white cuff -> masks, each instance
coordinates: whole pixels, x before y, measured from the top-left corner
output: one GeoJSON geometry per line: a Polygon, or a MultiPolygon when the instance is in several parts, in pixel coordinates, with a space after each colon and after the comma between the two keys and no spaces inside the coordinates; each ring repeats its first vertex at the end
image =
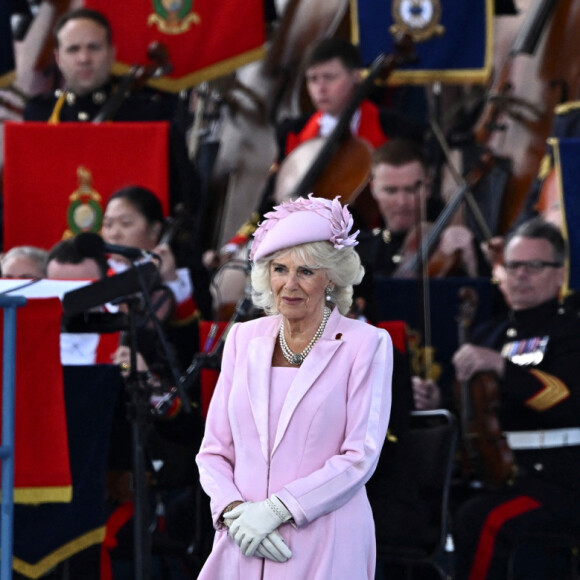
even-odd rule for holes
{"type": "Polygon", "coordinates": [[[237,243],[227,242],[220,250],[220,254],[222,255],[226,255],[233,254],[239,249],[240,245],[236,244],[237,243]]]}
{"type": "Polygon", "coordinates": [[[266,503],[270,509],[280,520],[283,523],[287,522],[292,519],[292,515],[281,500],[275,495],[271,495],[266,501],[266,503]]]}
{"type": "Polygon", "coordinates": [[[173,293],[177,304],[180,304],[188,300],[193,294],[193,284],[191,280],[190,273],[187,268],[180,268],[176,270],[177,279],[172,281],[166,281],[165,284],[173,293]]]}

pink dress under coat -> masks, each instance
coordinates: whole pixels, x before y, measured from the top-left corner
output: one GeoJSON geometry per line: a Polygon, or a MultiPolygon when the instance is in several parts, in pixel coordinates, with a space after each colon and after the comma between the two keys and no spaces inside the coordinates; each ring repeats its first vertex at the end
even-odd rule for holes
{"type": "Polygon", "coordinates": [[[197,458],[202,486],[211,499],[211,510],[216,533],[212,550],[198,578],[204,580],[374,580],[376,554],[374,522],[364,486],[375,470],[387,430],[391,404],[392,344],[388,332],[342,316],[334,308],[323,334],[297,372],[280,411],[275,440],[270,442],[269,402],[272,355],[281,321],[281,316],[271,316],[236,325],[231,330],[226,342],[220,377],[210,405],[203,442],[197,458]],[[293,514],[294,523],[283,524],[279,530],[294,555],[285,563],[244,556],[219,520],[222,511],[231,501],[261,501],[275,492],[293,514]]]}

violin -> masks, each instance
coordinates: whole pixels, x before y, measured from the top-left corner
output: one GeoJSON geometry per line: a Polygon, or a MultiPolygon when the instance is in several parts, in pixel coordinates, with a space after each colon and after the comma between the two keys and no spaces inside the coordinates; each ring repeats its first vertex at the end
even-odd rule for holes
{"type": "MultiPolygon", "coordinates": [[[[489,154],[484,154],[480,160],[480,164],[470,171],[466,177],[463,184],[453,196],[438,217],[436,221],[429,229],[424,236],[421,235],[423,227],[415,228],[408,246],[413,246],[412,237],[416,237],[418,241],[414,243],[415,251],[410,253],[400,264],[393,276],[407,278],[417,275],[421,276],[424,270],[423,263],[431,264],[426,268],[427,273],[431,269],[430,276],[443,276],[447,274],[459,265],[460,253],[457,252],[451,256],[446,256],[441,252],[436,252],[436,247],[443,231],[468,193],[487,173],[493,164],[493,157],[489,154]]],[[[488,227],[483,223],[482,231],[488,227]]]]}
{"type": "Polygon", "coordinates": [[[192,217],[185,207],[184,203],[178,203],[174,209],[174,214],[166,218],[163,225],[162,235],[156,245],[171,245],[176,238],[179,239],[184,235],[188,237],[190,235],[187,229],[191,224],[192,217]]]}
{"type": "Polygon", "coordinates": [[[437,248],[432,251],[424,268],[420,266],[418,259],[417,252],[422,243],[422,239],[429,236],[434,228],[433,224],[427,223],[423,223],[419,226],[413,227],[408,233],[403,243],[401,250],[401,259],[398,266],[391,276],[395,278],[409,278],[417,275],[417,270],[421,270],[428,278],[440,278],[452,275],[461,268],[462,254],[461,250],[457,250],[450,255],[446,254],[437,248]]]}
{"type": "MultiPolygon", "coordinates": [[[[456,382],[454,389],[456,404],[459,409],[463,448],[463,470],[466,478],[478,477],[490,488],[498,488],[512,482],[516,472],[515,458],[501,429],[498,414],[500,403],[499,381],[494,372],[478,372],[467,381],[456,382]]],[[[460,291],[461,305],[458,319],[459,337],[459,345],[468,343],[468,334],[477,309],[478,298],[475,289],[471,287],[462,287],[460,291]]]]}
{"type": "MultiPolygon", "coordinates": [[[[178,204],[175,209],[175,215],[167,217],[163,225],[163,231],[156,245],[171,245],[182,232],[190,219],[188,214],[183,204],[178,204]]],[[[174,313],[175,307],[171,294],[165,289],[159,290],[151,289],[153,301],[153,313],[159,321],[164,322],[168,320],[174,313]]],[[[119,346],[129,346],[127,332],[122,331],[119,346]]],[[[151,328],[151,319],[146,325],[151,328]]],[[[139,308],[137,313],[142,314],[139,308]]],[[[125,305],[120,307],[124,309],[125,305]]],[[[151,313],[148,317],[150,319],[151,313]]]]}

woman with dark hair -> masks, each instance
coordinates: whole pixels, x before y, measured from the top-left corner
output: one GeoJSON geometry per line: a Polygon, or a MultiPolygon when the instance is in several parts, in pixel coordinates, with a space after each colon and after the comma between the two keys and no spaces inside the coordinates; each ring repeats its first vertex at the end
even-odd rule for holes
{"type": "MultiPolygon", "coordinates": [[[[162,281],[170,288],[178,305],[188,299],[192,298],[192,287],[189,273],[183,270],[178,273],[173,252],[168,244],[159,244],[165,222],[161,202],[150,190],[135,186],[130,186],[117,191],[112,195],[107,203],[103,219],[102,235],[105,242],[118,245],[133,247],[153,252],[160,257],[159,268],[162,281]]],[[[116,272],[124,271],[131,264],[126,257],[114,255],[109,258],[110,267],[116,272]]]]}
{"type": "MultiPolygon", "coordinates": [[[[198,249],[190,243],[183,244],[183,236],[179,236],[180,244],[175,241],[176,236],[169,234],[167,243],[162,241],[166,232],[166,222],[160,200],[148,189],[137,186],[130,186],[119,190],[110,197],[105,209],[102,230],[102,235],[105,242],[113,244],[139,248],[153,253],[159,257],[159,272],[163,283],[171,292],[173,300],[173,307],[168,318],[169,328],[174,335],[174,343],[180,363],[186,367],[197,350],[197,324],[193,324],[199,317],[211,318],[211,303],[208,274],[202,264],[198,249]],[[178,261],[185,267],[177,267],[178,261]],[[185,332],[184,328],[189,328],[192,332],[185,332]]],[[[112,254],[109,259],[110,268],[118,274],[128,268],[130,263],[126,257],[112,254]]]]}

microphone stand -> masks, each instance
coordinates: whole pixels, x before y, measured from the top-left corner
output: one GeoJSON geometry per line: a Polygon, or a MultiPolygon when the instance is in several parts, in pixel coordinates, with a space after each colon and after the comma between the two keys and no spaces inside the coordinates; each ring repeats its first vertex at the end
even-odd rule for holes
{"type": "Polygon", "coordinates": [[[160,322],[155,315],[155,311],[146,282],[140,269],[136,268],[138,278],[141,288],[143,297],[149,317],[153,324],[157,335],[160,340],[163,351],[169,366],[176,389],[184,410],[187,414],[192,412],[192,406],[181,383],[182,376],[178,369],[178,365],[176,361],[175,356],[168,342],[160,322]]]}
{"type": "Polygon", "coordinates": [[[251,310],[252,305],[251,294],[251,284],[249,280],[250,264],[248,259],[244,267],[248,278],[245,288],[244,294],[237,302],[234,312],[230,318],[227,325],[220,338],[215,344],[213,343],[218,327],[217,323],[213,323],[208,336],[208,340],[202,352],[197,353],[194,357],[192,362],[182,377],[180,377],[180,385],[185,391],[193,382],[197,380],[202,369],[205,368],[219,369],[221,356],[225,343],[226,338],[232,326],[246,316],[251,310]]]}
{"type": "MultiPolygon", "coordinates": [[[[234,312],[229,321],[220,338],[208,352],[200,352],[195,355],[192,362],[181,379],[181,384],[182,388],[186,389],[198,378],[200,373],[203,368],[219,369],[220,365],[220,359],[228,332],[234,324],[246,316],[251,310],[251,295],[246,288],[244,296],[238,300],[234,312]]],[[[208,339],[212,341],[217,331],[217,323],[213,323],[208,339]]]]}
{"type": "Polygon", "coordinates": [[[148,580],[150,570],[150,538],[148,533],[147,512],[146,468],[145,447],[145,427],[150,422],[149,403],[149,394],[143,386],[137,371],[137,331],[136,318],[137,298],[127,300],[128,307],[130,359],[130,371],[126,381],[126,389],[130,397],[130,401],[128,405],[128,418],[131,424],[134,515],[133,525],[134,529],[134,556],[135,580],[148,580]]]}
{"type": "MultiPolygon", "coordinates": [[[[130,371],[126,383],[130,399],[128,416],[131,423],[132,445],[132,458],[134,497],[134,554],[135,580],[148,580],[150,572],[151,540],[147,519],[148,511],[146,476],[145,434],[147,425],[151,422],[152,418],[149,389],[137,371],[137,298],[128,300],[130,352],[130,371]]],[[[150,293],[154,285],[150,288],[137,262],[132,262],[132,268],[136,273],[147,316],[153,324],[169,366],[185,412],[191,413],[191,405],[180,382],[181,378],[176,362],[152,303],[150,293]]]]}
{"type": "MultiPolygon", "coordinates": [[[[176,391],[183,398],[183,396],[194,382],[199,378],[200,373],[203,368],[219,369],[220,365],[220,359],[228,332],[234,324],[246,316],[251,312],[252,303],[251,298],[251,284],[248,277],[248,279],[243,296],[238,300],[233,314],[230,319],[219,340],[214,344],[215,336],[219,327],[217,323],[213,323],[203,350],[195,354],[191,363],[183,375],[179,376],[176,382],[176,391]]],[[[155,409],[158,414],[163,416],[166,410],[170,408],[176,395],[174,394],[165,398],[155,409]]],[[[249,276],[250,267],[250,263],[248,259],[243,268],[249,276]]]]}

